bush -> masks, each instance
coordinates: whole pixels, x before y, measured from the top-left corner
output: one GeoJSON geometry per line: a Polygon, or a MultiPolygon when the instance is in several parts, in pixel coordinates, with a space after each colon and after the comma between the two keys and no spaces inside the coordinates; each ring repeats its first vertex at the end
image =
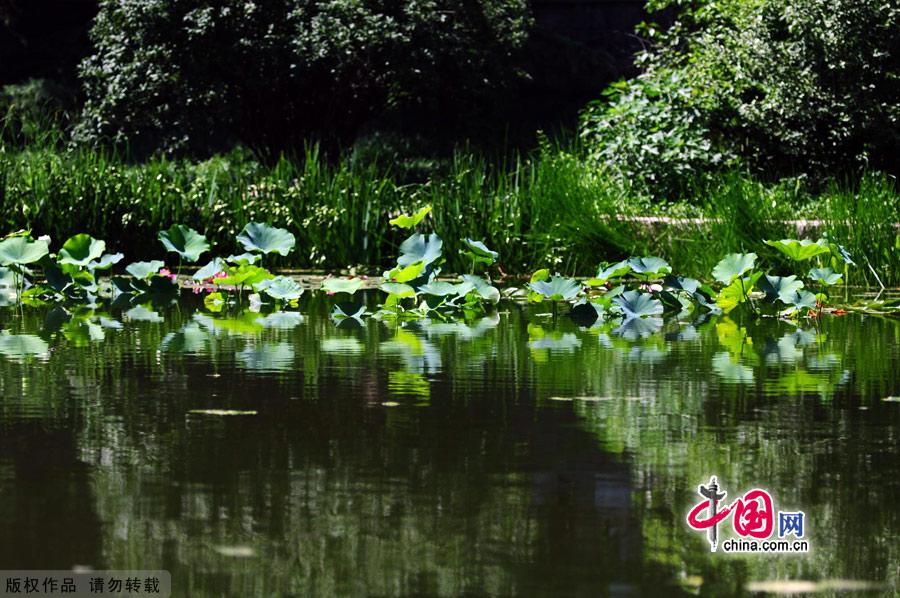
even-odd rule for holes
{"type": "Polygon", "coordinates": [[[385,110],[443,110],[472,104],[512,81],[512,57],[526,40],[529,18],[526,0],[406,0],[402,2],[346,0],[221,0],[105,0],[91,32],[97,52],[83,62],[81,71],[88,97],[78,138],[130,143],[132,150],[191,150],[204,152],[240,143],[273,149],[299,146],[306,136],[347,141],[365,121],[385,110]]]}
{"type": "Polygon", "coordinates": [[[57,83],[43,79],[33,79],[21,84],[3,86],[0,90],[0,145],[23,146],[30,144],[47,145],[61,141],[64,137],[63,130],[70,124],[74,102],[74,93],[57,83]]]}
{"type": "Polygon", "coordinates": [[[668,32],[652,35],[655,45],[638,58],[645,72],[638,78],[614,88],[610,105],[593,104],[585,111],[581,133],[594,148],[593,157],[621,171],[624,176],[639,176],[658,193],[676,191],[688,176],[720,168],[734,156],[767,175],[807,174],[818,179],[872,168],[898,173],[897,155],[900,145],[900,9],[893,0],[765,0],[749,3],[738,0],[708,0],[683,7],[679,20],[668,32]]]}

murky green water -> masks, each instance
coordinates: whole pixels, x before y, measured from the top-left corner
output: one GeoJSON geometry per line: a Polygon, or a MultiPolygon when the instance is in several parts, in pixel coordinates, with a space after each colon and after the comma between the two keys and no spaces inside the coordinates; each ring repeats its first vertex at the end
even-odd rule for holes
{"type": "Polygon", "coordinates": [[[740,593],[748,582],[778,579],[873,581],[888,595],[900,589],[900,458],[900,402],[882,399],[900,394],[897,321],[852,316],[825,318],[820,324],[718,319],[586,329],[561,316],[555,323],[532,308],[503,304],[499,316],[465,324],[419,323],[399,327],[367,319],[363,327],[334,326],[325,296],[304,300],[301,316],[248,314],[240,318],[217,319],[190,298],[177,305],[108,310],[69,318],[62,310],[0,309],[0,569],[42,568],[169,569],[179,596],[487,594],[564,595],[675,595],[692,590],[716,596],[740,593]],[[714,473],[732,498],[756,486],[770,490],[778,508],[805,510],[807,555],[711,555],[705,535],[686,526],[685,513],[701,499],[696,488],[714,473]],[[228,410],[245,414],[215,415],[196,410],[228,410]]]}

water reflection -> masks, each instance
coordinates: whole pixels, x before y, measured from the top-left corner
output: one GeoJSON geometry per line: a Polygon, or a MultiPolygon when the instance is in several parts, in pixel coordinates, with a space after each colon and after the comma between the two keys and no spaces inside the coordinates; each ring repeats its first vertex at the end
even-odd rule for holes
{"type": "Polygon", "coordinates": [[[0,568],[167,568],[181,595],[340,594],[498,594],[741,593],[748,581],[861,579],[897,588],[898,480],[894,470],[900,435],[900,403],[883,399],[900,395],[897,321],[848,317],[801,323],[719,317],[576,322],[509,303],[500,314],[471,321],[396,323],[335,316],[325,297],[304,298],[301,312],[209,314],[199,302],[114,306],[106,310],[0,309],[0,537],[20,539],[0,547],[0,568]],[[758,484],[806,511],[814,551],[804,557],[764,558],[710,556],[704,539],[683,525],[697,485],[714,473],[736,490],[758,484]]]}

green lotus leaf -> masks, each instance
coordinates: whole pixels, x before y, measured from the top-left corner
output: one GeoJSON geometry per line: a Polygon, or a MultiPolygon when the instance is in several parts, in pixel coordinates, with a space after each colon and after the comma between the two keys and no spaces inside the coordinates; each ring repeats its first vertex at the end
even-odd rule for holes
{"type": "Polygon", "coordinates": [[[586,281],[586,284],[591,287],[595,287],[600,286],[612,279],[619,278],[629,273],[632,268],[628,261],[621,261],[616,263],[610,264],[604,262],[600,265],[596,276],[586,281]]]}
{"type": "Polygon", "coordinates": [[[226,262],[219,257],[214,258],[208,263],[193,274],[192,279],[200,281],[210,279],[220,272],[224,272],[227,267],[226,262]]]}
{"type": "Polygon", "coordinates": [[[379,289],[391,295],[401,299],[406,298],[415,297],[416,293],[415,289],[407,284],[386,282],[381,285],[379,289]]]}
{"type": "Polygon", "coordinates": [[[366,312],[366,306],[363,304],[348,302],[337,302],[334,306],[331,317],[338,320],[349,318],[361,318],[366,312]]]}
{"type": "Polygon", "coordinates": [[[276,276],[276,277],[264,280],[254,286],[257,290],[276,300],[283,301],[292,301],[298,299],[303,294],[304,290],[300,284],[295,280],[286,276],[276,276]]]}
{"type": "Polygon", "coordinates": [[[95,239],[87,234],[82,233],[69,238],[63,245],[59,253],[59,263],[63,265],[68,265],[80,268],[86,267],[91,261],[96,260],[101,257],[105,249],[106,245],[105,241],[95,239]]]}
{"type": "Polygon", "coordinates": [[[546,280],[529,283],[528,286],[531,291],[540,295],[545,299],[553,301],[568,301],[577,297],[582,290],[582,285],[576,280],[556,275],[546,280]]]}
{"type": "Polygon", "coordinates": [[[182,259],[192,262],[196,262],[199,258],[201,254],[209,250],[210,246],[205,237],[189,227],[179,224],[174,224],[167,230],[159,232],[158,238],[163,244],[167,251],[177,253],[182,259]]]}
{"type": "Polygon", "coordinates": [[[347,293],[351,295],[355,294],[365,283],[363,279],[359,278],[328,278],[324,280],[323,279],[321,289],[330,294],[341,293],[347,293]]]}
{"type": "Polygon", "coordinates": [[[403,214],[389,221],[390,224],[401,228],[408,229],[412,228],[419,224],[431,211],[432,207],[429,205],[420,209],[412,215],[407,215],[403,214]]]}
{"type": "Polygon", "coordinates": [[[807,291],[802,290],[791,295],[783,297],[782,300],[787,304],[794,306],[797,310],[806,309],[815,309],[817,306],[817,302],[816,295],[807,291]]]}
{"type": "Polygon", "coordinates": [[[251,222],[247,224],[237,238],[247,252],[276,253],[285,256],[289,254],[296,242],[294,235],[285,229],[278,228],[262,223],[251,222]]]}
{"type": "Polygon", "coordinates": [[[532,274],[530,281],[532,283],[540,281],[547,281],[550,277],[550,273],[549,269],[539,269],[532,274]]]}
{"type": "Polygon", "coordinates": [[[842,280],[842,274],[834,272],[831,268],[814,268],[810,270],[808,274],[809,278],[821,284],[829,286],[839,284],[842,280]]]}
{"type": "Polygon", "coordinates": [[[664,310],[663,304],[650,293],[642,293],[638,291],[632,290],[623,292],[620,296],[613,298],[613,302],[623,314],[628,318],[655,316],[661,315],[664,310]]]}
{"type": "Polygon", "coordinates": [[[827,240],[823,239],[816,241],[812,241],[807,239],[800,241],[793,239],[783,239],[778,241],[773,241],[769,240],[763,241],[768,245],[773,247],[791,259],[797,261],[804,261],[821,254],[830,253],[830,249],[827,240]]]}
{"type": "Polygon", "coordinates": [[[126,272],[130,275],[139,280],[146,280],[155,275],[164,267],[164,262],[159,260],[154,260],[152,261],[135,262],[126,266],[126,272]]]}
{"type": "Polygon", "coordinates": [[[760,278],[758,282],[758,288],[765,293],[767,302],[773,302],[778,299],[784,300],[783,297],[791,297],[803,288],[804,284],[793,275],[784,277],[765,275],[760,278]]]}
{"type": "Polygon", "coordinates": [[[5,266],[16,265],[18,266],[36,262],[49,253],[49,247],[47,242],[42,240],[37,240],[33,241],[23,236],[15,236],[0,241],[0,265],[5,266]]]}
{"type": "Polygon", "coordinates": [[[216,278],[213,282],[218,285],[224,285],[237,287],[244,286],[254,286],[268,279],[273,278],[273,275],[267,270],[258,266],[244,264],[235,268],[231,268],[226,272],[227,276],[220,278],[216,278]]]}
{"type": "Polygon", "coordinates": [[[405,240],[400,246],[401,255],[397,263],[401,266],[406,266],[421,261],[424,265],[428,265],[440,258],[442,249],[443,242],[437,234],[431,233],[427,238],[420,234],[416,233],[405,240]]]}
{"type": "Polygon", "coordinates": [[[700,286],[700,282],[696,279],[683,277],[675,277],[670,275],[666,277],[663,283],[667,288],[678,290],[683,290],[690,294],[693,294],[697,292],[700,286]]]}
{"type": "Polygon", "coordinates": [[[485,263],[490,265],[496,262],[499,256],[498,252],[491,250],[485,246],[483,242],[473,240],[465,237],[462,241],[463,241],[467,249],[465,252],[470,258],[477,262],[485,263]]]}
{"type": "Polygon", "coordinates": [[[748,271],[753,269],[757,258],[755,253],[742,254],[734,253],[725,256],[715,267],[712,272],[714,279],[726,285],[730,284],[737,278],[741,276],[748,271]]]}
{"type": "Polygon", "coordinates": [[[645,277],[658,277],[667,273],[671,273],[672,269],[670,265],[664,260],[658,257],[650,256],[651,257],[631,258],[627,259],[627,264],[634,273],[643,275],[645,277]]]}
{"type": "Polygon", "coordinates": [[[426,266],[423,261],[417,261],[405,266],[398,266],[391,270],[384,273],[383,276],[387,281],[403,283],[412,281],[420,277],[426,266]]]}
{"type": "MultiPolygon", "coordinates": [[[[483,277],[476,275],[464,275],[460,277],[462,281],[461,285],[467,284],[472,286],[479,297],[491,303],[496,304],[500,299],[500,294],[499,290],[483,277]]],[[[467,294],[472,291],[466,291],[467,294]]]]}
{"type": "Polygon", "coordinates": [[[234,255],[230,255],[224,259],[226,262],[238,265],[245,264],[253,265],[262,258],[259,254],[245,252],[245,253],[234,255]]]}
{"type": "Polygon", "coordinates": [[[106,270],[118,263],[124,258],[124,254],[120,253],[116,253],[114,254],[104,254],[97,260],[90,262],[87,266],[88,269],[92,271],[101,270],[106,270]]]}
{"type": "Polygon", "coordinates": [[[743,278],[737,278],[719,292],[715,302],[717,307],[727,314],[740,304],[746,301],[748,296],[754,287],[761,274],[757,272],[749,277],[743,278]]]}

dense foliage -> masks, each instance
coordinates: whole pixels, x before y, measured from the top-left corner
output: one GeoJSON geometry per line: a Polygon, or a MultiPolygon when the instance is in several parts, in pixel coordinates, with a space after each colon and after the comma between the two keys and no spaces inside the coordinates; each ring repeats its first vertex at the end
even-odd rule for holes
{"type": "MultiPolygon", "coordinates": [[[[703,0],[683,5],[679,22],[666,33],[649,32],[655,44],[639,57],[645,73],[611,89],[612,104],[595,103],[585,112],[581,134],[592,145],[594,158],[614,168],[625,177],[642,179],[660,194],[673,193],[686,178],[739,159],[768,174],[808,174],[818,178],[872,168],[898,173],[896,156],[900,147],[900,7],[891,0],[765,0],[749,3],[736,0],[703,0]]],[[[651,4],[658,9],[671,2],[651,4]]]]}
{"type": "Polygon", "coordinates": [[[309,136],[346,139],[369,119],[390,108],[431,114],[430,123],[440,123],[475,103],[489,104],[490,97],[516,76],[511,59],[525,41],[530,17],[525,0],[330,1],[310,0],[220,1],[127,0],[103,2],[91,33],[97,51],[81,65],[88,98],[78,136],[129,143],[134,151],[226,148],[237,142],[274,149],[300,145],[309,136]]]}

